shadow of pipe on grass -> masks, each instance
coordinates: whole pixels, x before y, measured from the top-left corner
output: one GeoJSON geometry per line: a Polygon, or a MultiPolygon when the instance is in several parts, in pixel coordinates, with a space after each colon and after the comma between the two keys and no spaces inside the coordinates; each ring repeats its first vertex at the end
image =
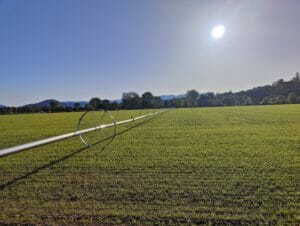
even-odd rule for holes
{"type": "MultiPolygon", "coordinates": [[[[40,172],[42,170],[49,168],[74,156],[90,148],[91,147],[87,146],[73,152],[58,159],[52,160],[48,163],[38,167],[25,174],[15,178],[3,184],[0,184],[0,191],[6,189],[6,188],[11,186],[35,174],[40,172]]],[[[113,136],[107,138],[100,141],[95,142],[92,146],[93,147],[100,144],[105,142],[106,141],[110,141],[101,149],[103,150],[113,142],[116,137],[125,133],[137,127],[145,124],[148,122],[152,121],[164,113],[160,114],[139,123],[134,124],[134,125],[119,132],[118,132],[113,136]]]]}

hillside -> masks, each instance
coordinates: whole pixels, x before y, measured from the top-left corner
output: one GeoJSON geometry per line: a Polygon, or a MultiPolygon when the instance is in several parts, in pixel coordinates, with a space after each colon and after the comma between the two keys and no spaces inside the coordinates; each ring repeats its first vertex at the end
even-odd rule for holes
{"type": "Polygon", "coordinates": [[[280,81],[275,82],[271,85],[261,86],[263,87],[258,87],[248,90],[235,93],[237,95],[245,95],[251,98],[253,103],[255,104],[259,104],[263,103],[264,98],[274,98],[279,96],[287,98],[289,94],[294,93],[296,97],[300,97],[300,81],[296,80],[293,80],[285,82],[282,80],[278,80],[280,81]]]}
{"type": "Polygon", "coordinates": [[[46,99],[48,100],[44,100],[37,103],[25,105],[22,107],[33,107],[37,108],[50,107],[52,101],[53,102],[57,102],[60,107],[74,107],[74,106],[75,103],[79,103],[81,107],[85,107],[86,104],[88,104],[88,101],[60,101],[53,99],[46,99]]]}

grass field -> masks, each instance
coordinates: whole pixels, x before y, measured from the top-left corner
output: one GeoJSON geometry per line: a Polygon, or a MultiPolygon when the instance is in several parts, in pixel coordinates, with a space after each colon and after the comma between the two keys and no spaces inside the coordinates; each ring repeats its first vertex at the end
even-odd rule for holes
{"type": "MultiPolygon", "coordinates": [[[[111,143],[103,142],[86,149],[78,138],[73,138],[2,158],[0,158],[0,224],[10,223],[57,224],[103,223],[150,224],[200,223],[225,224],[300,224],[300,105],[278,105],[276,106],[260,106],[186,109],[175,109],[162,114],[158,117],[141,123],[137,122],[118,127],[116,137],[111,143]]],[[[0,149],[38,139],[73,131],[81,113],[56,113],[51,114],[35,114],[0,116],[0,149]]],[[[133,115],[137,115],[140,111],[120,111],[112,113],[117,120],[125,119],[133,115]]]]}

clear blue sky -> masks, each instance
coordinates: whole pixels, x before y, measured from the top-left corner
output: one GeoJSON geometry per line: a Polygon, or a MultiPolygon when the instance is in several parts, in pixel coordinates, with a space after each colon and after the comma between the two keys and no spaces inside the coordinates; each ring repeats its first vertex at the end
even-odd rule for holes
{"type": "Polygon", "coordinates": [[[251,0],[247,1],[213,0],[96,0],[81,1],[75,0],[0,0],[0,104],[10,105],[19,105],[36,102],[44,99],[53,98],[60,100],[87,100],[95,96],[102,98],[119,99],[123,91],[135,91],[139,93],[150,90],[156,95],[167,94],[181,94],[193,88],[201,92],[210,91],[219,92],[231,90],[235,91],[269,83],[281,77],[287,79],[294,75],[296,71],[300,71],[300,0],[251,0]],[[227,28],[223,38],[217,41],[212,39],[210,35],[211,29],[218,24],[222,24],[227,28]]]}

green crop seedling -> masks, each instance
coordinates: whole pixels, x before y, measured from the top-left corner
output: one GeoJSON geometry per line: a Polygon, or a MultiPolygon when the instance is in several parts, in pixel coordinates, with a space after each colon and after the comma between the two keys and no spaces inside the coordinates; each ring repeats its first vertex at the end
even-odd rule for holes
{"type": "MultiPolygon", "coordinates": [[[[116,136],[112,141],[99,143],[91,147],[87,147],[76,137],[39,147],[12,155],[0,158],[0,224],[16,223],[51,224],[109,223],[122,224],[145,224],[154,222],[164,224],[198,224],[202,223],[237,224],[300,224],[300,105],[275,105],[268,106],[228,107],[206,108],[174,109],[155,117],[130,124],[119,125],[116,129],[116,136]]],[[[0,149],[44,138],[74,131],[81,113],[55,113],[46,114],[0,115],[0,149]]],[[[110,112],[117,121],[140,115],[139,111],[129,111],[123,110],[110,112]]]]}

